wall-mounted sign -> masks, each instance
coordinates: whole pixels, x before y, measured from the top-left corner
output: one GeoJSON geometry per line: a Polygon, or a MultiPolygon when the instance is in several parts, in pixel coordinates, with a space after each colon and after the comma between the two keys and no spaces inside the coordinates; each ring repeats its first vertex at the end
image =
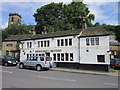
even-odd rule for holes
{"type": "Polygon", "coordinates": [[[61,50],[56,49],[54,50],[38,50],[34,52],[61,52],[61,50]]]}

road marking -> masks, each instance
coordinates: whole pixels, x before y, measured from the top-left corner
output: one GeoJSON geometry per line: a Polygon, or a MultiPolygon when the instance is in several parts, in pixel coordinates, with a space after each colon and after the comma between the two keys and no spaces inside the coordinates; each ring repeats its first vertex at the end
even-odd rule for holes
{"type": "Polygon", "coordinates": [[[12,73],[14,73],[9,71],[0,70],[0,72],[12,73]]]}
{"type": "Polygon", "coordinates": [[[34,72],[39,73],[45,73],[43,72],[34,70],[30,69],[32,70],[26,69],[21,69],[17,67],[4,67],[3,65],[3,68],[8,69],[13,69],[13,68],[17,70],[21,70],[20,71],[22,70],[23,71],[33,72],[36,73],[34,72]]]}
{"type": "Polygon", "coordinates": [[[112,83],[105,83],[103,84],[110,85],[118,86],[118,84],[112,83]]]}
{"type": "Polygon", "coordinates": [[[68,81],[75,82],[76,80],[65,79],[55,78],[49,77],[39,76],[31,75],[31,77],[43,78],[47,79],[58,80],[68,81]]]}

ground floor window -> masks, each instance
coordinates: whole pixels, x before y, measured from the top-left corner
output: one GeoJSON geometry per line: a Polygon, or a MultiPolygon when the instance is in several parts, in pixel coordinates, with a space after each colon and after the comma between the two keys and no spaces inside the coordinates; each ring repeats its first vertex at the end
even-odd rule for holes
{"type": "Polygon", "coordinates": [[[58,52],[57,56],[57,60],[60,61],[60,54],[58,52]]]}
{"type": "Polygon", "coordinates": [[[61,56],[61,61],[64,61],[64,53],[62,53],[61,56]]]}
{"type": "Polygon", "coordinates": [[[54,53],[53,56],[53,60],[56,61],[73,61],[74,60],[73,57],[73,53],[54,53]]]}
{"type": "Polygon", "coordinates": [[[70,61],[73,61],[73,53],[70,53],[70,61]]]}
{"type": "Polygon", "coordinates": [[[56,61],[56,54],[53,54],[53,60],[56,61]]]}
{"type": "Polygon", "coordinates": [[[97,55],[97,58],[98,62],[105,62],[105,55],[97,55]]]}

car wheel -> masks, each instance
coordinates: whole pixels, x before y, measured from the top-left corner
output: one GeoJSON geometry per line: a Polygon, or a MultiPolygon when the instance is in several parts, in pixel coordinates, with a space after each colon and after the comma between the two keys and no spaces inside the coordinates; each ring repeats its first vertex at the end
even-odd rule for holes
{"type": "Polygon", "coordinates": [[[37,65],[36,68],[37,71],[41,71],[42,69],[43,68],[39,65],[37,65]]]}
{"type": "Polygon", "coordinates": [[[24,68],[24,64],[22,62],[19,66],[20,69],[23,69],[24,68]]]}
{"type": "Polygon", "coordinates": [[[8,66],[8,63],[5,63],[5,66],[8,66]]]}

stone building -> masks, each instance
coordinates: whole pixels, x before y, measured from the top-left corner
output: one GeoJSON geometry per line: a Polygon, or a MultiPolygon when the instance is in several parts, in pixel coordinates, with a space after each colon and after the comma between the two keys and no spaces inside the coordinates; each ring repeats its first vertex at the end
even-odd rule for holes
{"type": "Polygon", "coordinates": [[[8,26],[10,26],[12,24],[16,24],[20,25],[21,23],[21,15],[20,15],[17,13],[10,13],[9,16],[8,26]]]}

